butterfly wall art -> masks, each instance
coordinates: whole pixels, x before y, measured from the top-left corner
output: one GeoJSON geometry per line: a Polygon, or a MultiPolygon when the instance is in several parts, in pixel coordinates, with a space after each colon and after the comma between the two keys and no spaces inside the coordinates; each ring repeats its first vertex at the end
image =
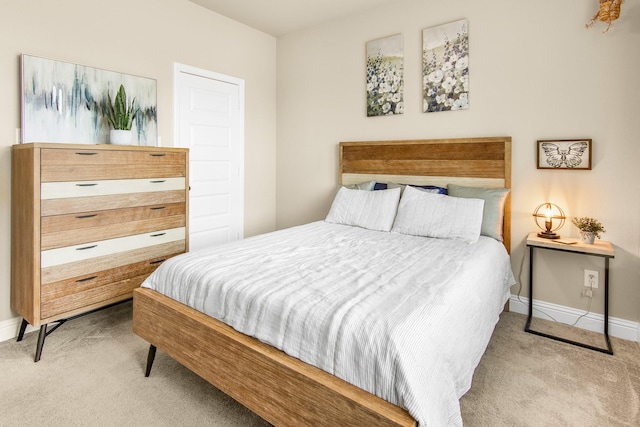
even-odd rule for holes
{"type": "Polygon", "coordinates": [[[537,140],[537,169],[559,169],[582,170],[591,170],[591,163],[592,139],[577,139],[573,140],[537,140]]]}

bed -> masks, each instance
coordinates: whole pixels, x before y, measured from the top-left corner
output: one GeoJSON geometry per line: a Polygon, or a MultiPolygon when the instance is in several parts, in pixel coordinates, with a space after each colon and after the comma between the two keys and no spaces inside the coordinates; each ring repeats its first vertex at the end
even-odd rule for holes
{"type": "MultiPolygon", "coordinates": [[[[402,141],[340,142],[340,183],[346,186],[370,182],[436,186],[455,189],[463,201],[477,211],[475,191],[501,191],[500,239],[481,235],[473,244],[457,239],[422,237],[413,231],[393,233],[354,226],[342,220],[335,200],[326,220],[251,238],[205,252],[187,254],[160,267],[134,294],[133,331],[150,343],[147,376],[157,347],[275,426],[396,426],[461,424],[457,399],[469,389],[473,371],[484,351],[508,294],[511,276],[508,255],[510,239],[509,205],[511,142],[510,137],[402,141]],[[501,269],[481,263],[482,274],[466,268],[483,253],[494,253],[503,260],[501,269]],[[437,276],[439,285],[429,289],[396,287],[396,283],[409,283],[430,275],[437,276]],[[340,300],[337,318],[329,317],[322,302],[340,300]],[[317,324],[329,323],[328,331],[305,343],[304,335],[313,336],[317,324]],[[495,280],[476,279],[494,274],[501,279],[495,294],[483,291],[492,287],[495,280]],[[445,268],[419,267],[424,258],[437,259],[445,268]],[[428,293],[434,302],[425,309],[415,302],[428,293]],[[402,261],[416,267],[399,274],[394,266],[402,261]],[[305,295],[289,286],[306,278],[305,295]],[[461,334],[450,336],[443,324],[454,323],[461,334]],[[271,312],[287,313],[285,322],[273,321],[271,312]],[[472,313],[462,302],[489,308],[472,313]],[[423,357],[431,360],[427,368],[412,366],[423,357]],[[201,285],[212,281],[221,283],[218,291],[201,285]],[[373,349],[382,349],[382,357],[369,360],[373,349]],[[336,336],[346,337],[340,344],[332,344],[336,336]],[[249,289],[249,296],[239,296],[242,287],[249,289]],[[431,329],[415,322],[423,317],[431,329]],[[267,287],[246,286],[249,280],[267,287]],[[294,299],[278,300],[278,293],[294,299]],[[397,334],[388,338],[383,334],[390,330],[397,334]],[[450,371],[457,373],[450,377],[442,373],[450,371]],[[270,335],[285,328],[287,333],[270,335]],[[390,321],[400,319],[400,327],[390,321]],[[452,250],[455,256],[443,257],[452,250]],[[415,349],[405,350],[405,343],[415,349]],[[249,275],[241,266],[248,266],[249,275]]],[[[403,197],[441,201],[443,197],[405,187],[403,197]]],[[[399,197],[400,189],[386,189],[370,197],[399,197]]],[[[366,197],[377,192],[339,189],[352,197],[366,197]]]]}

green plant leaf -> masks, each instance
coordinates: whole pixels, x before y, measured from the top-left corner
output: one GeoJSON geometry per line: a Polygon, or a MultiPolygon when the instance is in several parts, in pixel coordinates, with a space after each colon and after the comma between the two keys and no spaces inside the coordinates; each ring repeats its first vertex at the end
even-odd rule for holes
{"type": "Polygon", "coordinates": [[[139,108],[135,107],[135,97],[128,105],[126,93],[124,86],[121,84],[114,100],[111,99],[110,94],[107,94],[107,98],[108,104],[106,110],[107,121],[114,129],[125,130],[130,130],[132,126],[133,122],[139,111],[139,108]]]}

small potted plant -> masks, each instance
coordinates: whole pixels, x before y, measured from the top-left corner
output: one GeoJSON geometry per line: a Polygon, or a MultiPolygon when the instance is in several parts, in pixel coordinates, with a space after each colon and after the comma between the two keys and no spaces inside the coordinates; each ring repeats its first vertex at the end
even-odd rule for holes
{"type": "Polygon", "coordinates": [[[133,122],[139,111],[139,108],[135,106],[135,98],[128,104],[125,90],[123,85],[121,84],[113,102],[109,94],[107,94],[107,100],[106,117],[109,125],[113,128],[110,133],[110,142],[113,144],[126,145],[131,143],[131,129],[133,122]]]}
{"type": "Polygon", "coordinates": [[[588,217],[573,217],[572,222],[580,231],[581,236],[584,243],[593,244],[596,238],[600,238],[602,233],[607,232],[603,226],[597,219],[588,217]]]}

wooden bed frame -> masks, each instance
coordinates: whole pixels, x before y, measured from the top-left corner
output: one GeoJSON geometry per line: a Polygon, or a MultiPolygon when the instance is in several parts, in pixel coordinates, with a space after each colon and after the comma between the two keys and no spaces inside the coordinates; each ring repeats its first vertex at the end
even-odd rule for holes
{"type": "MultiPolygon", "coordinates": [[[[307,364],[255,339],[240,333],[221,322],[150,289],[141,288],[134,290],[133,331],[151,344],[147,369],[148,375],[156,346],[164,352],[275,426],[292,426],[311,425],[320,427],[351,426],[416,426],[416,421],[404,410],[321,370],[307,364]]],[[[340,183],[347,184],[372,180],[413,184],[428,184],[445,186],[449,183],[482,187],[511,187],[511,137],[506,137],[398,141],[348,142],[340,143],[340,183]]],[[[510,247],[510,197],[505,204],[504,243],[508,251],[510,247]]]]}

